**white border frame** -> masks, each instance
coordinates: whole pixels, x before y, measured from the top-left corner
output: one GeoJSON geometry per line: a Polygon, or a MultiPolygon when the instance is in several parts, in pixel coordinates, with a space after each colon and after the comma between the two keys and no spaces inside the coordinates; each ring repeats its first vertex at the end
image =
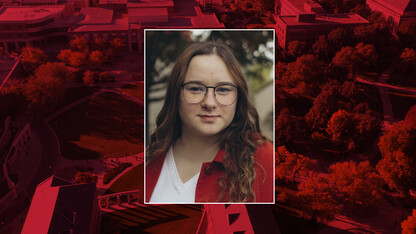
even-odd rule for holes
{"type": "MultiPolygon", "coordinates": [[[[275,183],[273,183],[273,202],[213,202],[160,202],[156,203],[150,202],[146,203],[146,155],[147,139],[146,137],[147,119],[146,80],[146,32],[149,31],[273,31],[273,56],[272,79],[275,84],[276,49],[276,38],[275,29],[264,29],[144,29],[143,36],[143,54],[144,68],[143,73],[144,95],[144,134],[144,144],[143,161],[144,165],[143,188],[143,199],[144,204],[149,205],[157,205],[180,204],[275,204],[276,199],[275,190],[275,183]]],[[[276,116],[275,109],[275,98],[276,94],[275,85],[273,84],[273,138],[273,168],[275,168],[275,156],[276,158],[275,149],[275,124],[274,124],[276,116]]],[[[275,170],[273,170],[273,181],[275,177],[275,170]]]]}

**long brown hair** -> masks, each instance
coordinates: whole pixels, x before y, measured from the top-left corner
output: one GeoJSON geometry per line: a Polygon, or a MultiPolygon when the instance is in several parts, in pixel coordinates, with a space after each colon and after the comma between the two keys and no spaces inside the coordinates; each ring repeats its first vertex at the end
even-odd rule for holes
{"type": "Polygon", "coordinates": [[[236,81],[238,88],[238,97],[235,115],[230,125],[222,131],[220,141],[220,147],[225,150],[226,154],[223,162],[226,174],[217,181],[222,190],[218,197],[219,202],[222,198],[227,190],[230,198],[230,202],[245,202],[251,200],[255,200],[255,195],[252,189],[252,185],[255,181],[256,175],[254,168],[256,163],[253,155],[256,148],[260,142],[265,139],[262,135],[260,130],[258,113],[248,98],[248,88],[247,83],[240,66],[233,52],[228,46],[214,42],[201,42],[190,45],[181,55],[177,60],[173,68],[170,78],[168,79],[167,92],[164,104],[156,119],[156,130],[150,135],[150,142],[146,150],[146,157],[147,163],[152,162],[156,156],[166,152],[169,148],[181,135],[181,120],[178,112],[179,106],[180,90],[184,80],[190,62],[195,56],[202,55],[214,55],[219,56],[228,68],[231,75],[236,81]],[[253,139],[253,136],[260,137],[261,141],[257,139],[253,139]]]}

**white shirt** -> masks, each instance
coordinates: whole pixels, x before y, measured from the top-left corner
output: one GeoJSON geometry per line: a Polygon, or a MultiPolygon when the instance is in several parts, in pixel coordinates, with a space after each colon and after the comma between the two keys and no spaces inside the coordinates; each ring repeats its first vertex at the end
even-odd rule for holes
{"type": "Polygon", "coordinates": [[[173,155],[172,148],[171,146],[167,153],[157,182],[150,200],[150,203],[195,203],[195,195],[196,187],[199,176],[199,172],[185,183],[183,183],[178,173],[176,166],[173,155]]]}

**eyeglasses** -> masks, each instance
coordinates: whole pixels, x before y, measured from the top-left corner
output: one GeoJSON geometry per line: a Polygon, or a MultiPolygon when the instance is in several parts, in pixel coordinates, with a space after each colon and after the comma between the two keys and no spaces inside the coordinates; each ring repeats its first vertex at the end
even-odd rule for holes
{"type": "Polygon", "coordinates": [[[233,104],[237,98],[237,93],[238,87],[234,85],[230,84],[223,84],[216,86],[208,86],[198,83],[193,82],[189,82],[182,85],[183,93],[185,101],[191,104],[195,104],[199,103],[203,101],[210,87],[214,90],[214,95],[215,99],[219,104],[227,106],[233,104]]]}

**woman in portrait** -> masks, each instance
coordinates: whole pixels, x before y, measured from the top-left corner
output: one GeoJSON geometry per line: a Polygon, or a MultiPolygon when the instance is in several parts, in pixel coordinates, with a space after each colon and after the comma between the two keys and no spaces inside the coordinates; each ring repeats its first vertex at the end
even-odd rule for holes
{"type": "Polygon", "coordinates": [[[150,136],[146,151],[146,202],[157,203],[256,202],[273,202],[274,193],[273,186],[273,144],[262,135],[259,124],[259,118],[256,110],[248,98],[248,90],[247,83],[240,66],[232,50],[226,45],[213,42],[192,43],[180,56],[175,64],[168,80],[166,97],[162,108],[156,119],[156,129],[150,136]]]}

